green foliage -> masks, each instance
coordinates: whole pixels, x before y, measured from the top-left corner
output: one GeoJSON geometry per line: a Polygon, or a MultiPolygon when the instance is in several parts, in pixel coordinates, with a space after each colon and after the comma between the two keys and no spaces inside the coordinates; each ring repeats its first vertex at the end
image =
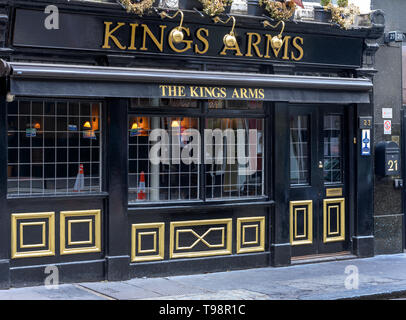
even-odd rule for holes
{"type": "Polygon", "coordinates": [[[347,7],[348,5],[348,0],[338,0],[337,3],[338,6],[342,8],[347,7]]]}
{"type": "Polygon", "coordinates": [[[331,0],[320,0],[320,4],[324,7],[331,3],[331,0]]]}

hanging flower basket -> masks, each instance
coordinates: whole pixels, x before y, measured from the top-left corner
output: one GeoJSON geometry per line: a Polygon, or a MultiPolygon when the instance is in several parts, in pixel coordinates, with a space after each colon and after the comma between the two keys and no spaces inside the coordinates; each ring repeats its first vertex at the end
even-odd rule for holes
{"type": "Polygon", "coordinates": [[[141,16],[148,11],[153,7],[157,7],[159,4],[159,0],[118,0],[118,1],[127,11],[127,12],[136,14],[140,16],[141,16]]]}
{"type": "Polygon", "coordinates": [[[295,2],[291,1],[282,2],[278,1],[270,0],[259,0],[259,4],[264,7],[267,13],[272,19],[277,20],[284,20],[284,21],[293,19],[296,8],[296,6],[295,2]]]}
{"type": "Polygon", "coordinates": [[[228,12],[230,12],[231,6],[233,0],[200,0],[203,6],[203,12],[210,16],[215,16],[226,13],[226,8],[228,8],[228,12]]]}
{"type": "Polygon", "coordinates": [[[344,7],[342,6],[336,7],[332,4],[327,5],[324,9],[330,10],[332,15],[332,21],[339,25],[340,27],[344,29],[348,29],[355,23],[355,19],[360,13],[359,7],[356,6],[351,4],[344,7]]]}

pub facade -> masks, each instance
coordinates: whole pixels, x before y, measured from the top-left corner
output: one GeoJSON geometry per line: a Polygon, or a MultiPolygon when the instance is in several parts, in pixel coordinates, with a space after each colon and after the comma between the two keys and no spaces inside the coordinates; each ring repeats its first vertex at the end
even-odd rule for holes
{"type": "Polygon", "coordinates": [[[141,16],[129,13],[117,2],[73,1],[12,1],[0,0],[0,46],[1,70],[0,122],[0,288],[41,284],[49,274],[47,267],[56,265],[61,282],[111,280],[210,272],[269,266],[286,266],[306,258],[325,256],[349,256],[368,257],[374,255],[373,208],[374,177],[373,138],[373,56],[384,27],[380,12],[371,12],[369,24],[345,30],[335,25],[314,21],[287,21],[279,24],[263,15],[224,14],[215,19],[199,11],[156,8],[141,16]]]}

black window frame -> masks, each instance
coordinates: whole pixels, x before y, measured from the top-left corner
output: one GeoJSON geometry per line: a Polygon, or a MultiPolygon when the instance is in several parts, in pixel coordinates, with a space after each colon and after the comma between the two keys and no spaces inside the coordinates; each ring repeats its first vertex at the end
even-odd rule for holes
{"type": "MultiPolygon", "coordinates": [[[[273,162],[271,158],[272,152],[272,111],[273,103],[266,101],[262,101],[263,104],[261,109],[209,109],[207,100],[196,99],[198,104],[197,108],[176,108],[160,105],[153,107],[138,107],[132,108],[130,99],[128,103],[127,126],[129,117],[187,117],[199,119],[199,133],[204,136],[205,123],[207,118],[242,118],[263,119],[264,145],[264,157],[262,166],[264,171],[264,192],[262,196],[237,199],[227,199],[227,198],[207,200],[205,192],[206,188],[205,176],[206,172],[204,163],[200,163],[200,187],[199,185],[200,194],[198,200],[154,202],[146,202],[132,203],[128,202],[128,209],[147,208],[174,208],[197,205],[208,206],[214,206],[226,204],[262,203],[271,201],[272,193],[272,177],[273,173],[272,166],[273,162]]],[[[127,178],[129,170],[129,156],[127,153],[127,178]]],[[[202,156],[204,145],[202,142],[202,156]]]]}

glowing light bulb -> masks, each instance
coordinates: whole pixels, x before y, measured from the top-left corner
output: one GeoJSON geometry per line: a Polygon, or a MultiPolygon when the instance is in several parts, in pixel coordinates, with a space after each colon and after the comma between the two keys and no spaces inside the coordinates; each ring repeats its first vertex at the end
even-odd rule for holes
{"type": "Polygon", "coordinates": [[[132,125],[131,129],[134,130],[138,129],[138,126],[136,122],[135,121],[132,125]]]}
{"type": "Polygon", "coordinates": [[[175,120],[173,121],[172,122],[171,127],[180,127],[180,125],[179,121],[175,120]]]}
{"type": "Polygon", "coordinates": [[[84,125],[82,126],[85,128],[90,129],[91,127],[91,125],[89,121],[86,121],[84,125]]]}

